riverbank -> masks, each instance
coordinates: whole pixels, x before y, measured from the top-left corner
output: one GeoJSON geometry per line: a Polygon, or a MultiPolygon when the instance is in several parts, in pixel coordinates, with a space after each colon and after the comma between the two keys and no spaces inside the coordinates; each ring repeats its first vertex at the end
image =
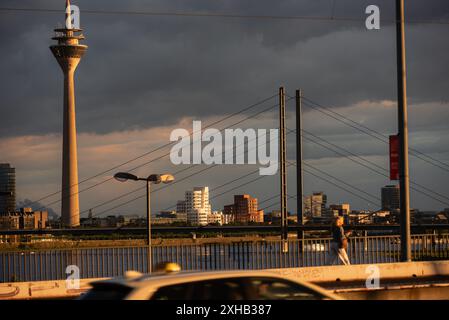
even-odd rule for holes
{"type": "MultiPolygon", "coordinates": [[[[56,239],[58,240],[27,243],[6,243],[0,244],[0,251],[27,251],[38,250],[61,249],[87,248],[110,247],[124,247],[141,246],[145,245],[145,239],[130,239],[108,240],[64,240],[56,239]]],[[[177,245],[199,244],[208,243],[219,243],[242,242],[268,240],[279,240],[280,236],[261,236],[254,235],[250,236],[230,237],[209,237],[192,239],[194,238],[158,238],[152,239],[152,246],[177,245]]]]}

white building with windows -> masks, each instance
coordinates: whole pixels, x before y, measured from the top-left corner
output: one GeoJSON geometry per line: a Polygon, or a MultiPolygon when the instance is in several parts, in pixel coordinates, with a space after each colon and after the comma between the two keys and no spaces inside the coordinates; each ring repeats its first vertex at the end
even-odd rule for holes
{"type": "Polygon", "coordinates": [[[306,216],[313,217],[322,217],[326,211],[327,199],[327,195],[322,192],[314,192],[311,196],[307,196],[305,199],[304,204],[304,209],[306,216]]]}
{"type": "Polygon", "coordinates": [[[185,192],[185,201],[178,201],[177,206],[177,213],[185,213],[187,216],[187,221],[195,225],[208,225],[208,217],[211,213],[211,206],[209,202],[209,191],[208,187],[195,187],[194,189],[185,192]],[[185,212],[181,212],[182,209],[185,212]]]}
{"type": "Polygon", "coordinates": [[[235,222],[234,215],[232,214],[223,214],[223,224],[230,224],[235,222]]]}
{"type": "Polygon", "coordinates": [[[218,211],[214,211],[214,212],[208,215],[208,224],[214,224],[223,225],[223,213],[218,211]]]}

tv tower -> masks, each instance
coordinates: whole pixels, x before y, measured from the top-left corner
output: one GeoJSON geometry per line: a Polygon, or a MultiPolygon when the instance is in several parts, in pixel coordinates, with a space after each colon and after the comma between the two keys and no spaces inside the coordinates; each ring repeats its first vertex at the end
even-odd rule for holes
{"type": "Polygon", "coordinates": [[[70,1],[66,0],[65,23],[65,28],[61,28],[55,29],[55,35],[52,39],[57,40],[58,44],[50,46],[51,51],[57,60],[64,74],[64,101],[63,124],[63,152],[61,221],[64,227],[76,227],[80,225],[78,186],[77,147],[76,130],[75,104],[74,77],[75,70],[82,57],[87,49],[86,45],[79,44],[79,41],[85,38],[80,32],[83,30],[73,28],[70,1]]]}

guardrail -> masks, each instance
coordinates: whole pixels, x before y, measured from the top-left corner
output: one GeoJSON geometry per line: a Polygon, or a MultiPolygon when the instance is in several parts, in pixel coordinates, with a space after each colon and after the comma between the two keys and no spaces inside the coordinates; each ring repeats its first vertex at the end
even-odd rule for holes
{"type": "MultiPolygon", "coordinates": [[[[75,236],[86,235],[103,235],[120,234],[145,235],[147,231],[146,227],[112,227],[110,228],[84,228],[62,229],[28,229],[0,230],[0,235],[6,236],[9,235],[45,235],[50,234],[56,236],[71,235],[75,236]]],[[[188,234],[193,232],[198,233],[220,233],[227,234],[231,233],[260,232],[273,232],[280,233],[281,228],[280,225],[232,225],[214,226],[210,225],[206,226],[181,226],[177,227],[169,226],[152,225],[152,232],[161,234],[174,233],[179,233],[188,234]]],[[[399,234],[400,228],[400,224],[357,224],[355,225],[345,225],[345,229],[357,231],[376,231],[389,232],[399,234]]],[[[411,227],[412,232],[417,234],[424,233],[428,231],[436,231],[449,232],[449,224],[412,224],[411,227]]],[[[330,225],[322,224],[307,224],[303,226],[299,225],[288,225],[288,232],[305,231],[330,231],[330,225]]]]}
{"type": "MultiPolygon", "coordinates": [[[[212,270],[288,268],[326,265],[329,254],[330,238],[301,239],[254,241],[242,241],[238,242],[171,245],[152,245],[152,261],[153,267],[159,263],[168,261],[180,264],[183,270],[212,270]]],[[[79,278],[95,278],[110,277],[122,275],[127,270],[147,271],[147,246],[130,247],[87,248],[0,252],[0,282],[57,280],[67,278],[66,270],[67,266],[75,265],[79,270],[79,278]]],[[[400,236],[379,236],[351,237],[349,242],[348,253],[352,264],[362,264],[399,262],[400,252],[400,236]]],[[[449,259],[449,234],[436,235],[432,234],[412,235],[412,258],[416,261],[449,259]]]]}

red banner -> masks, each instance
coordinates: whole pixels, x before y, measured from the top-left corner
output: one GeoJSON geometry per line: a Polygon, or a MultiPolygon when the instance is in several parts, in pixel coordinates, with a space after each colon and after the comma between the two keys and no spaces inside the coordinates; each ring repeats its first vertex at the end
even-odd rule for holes
{"type": "Polygon", "coordinates": [[[397,135],[391,135],[393,136],[389,136],[389,141],[390,167],[390,180],[399,180],[399,140],[397,135]]]}

